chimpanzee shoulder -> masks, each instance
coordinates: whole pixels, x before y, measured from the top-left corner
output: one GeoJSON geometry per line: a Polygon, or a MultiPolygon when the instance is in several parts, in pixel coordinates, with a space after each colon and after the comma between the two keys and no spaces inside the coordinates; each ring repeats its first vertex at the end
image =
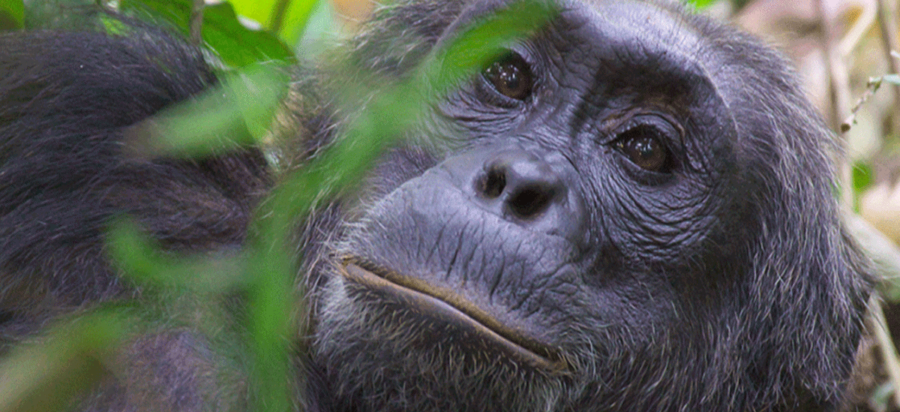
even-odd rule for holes
{"type": "Polygon", "coordinates": [[[92,301],[110,299],[126,291],[105,259],[102,234],[113,216],[127,213],[137,217],[165,246],[186,251],[239,246],[254,202],[268,181],[265,159],[259,149],[246,149],[215,158],[195,160],[153,159],[143,156],[137,125],[163,109],[196,96],[218,82],[199,50],[159,30],[136,29],[124,36],[93,32],[42,32],[0,35],[0,166],[0,270],[4,287],[0,307],[9,324],[29,329],[54,313],[92,301]]]}

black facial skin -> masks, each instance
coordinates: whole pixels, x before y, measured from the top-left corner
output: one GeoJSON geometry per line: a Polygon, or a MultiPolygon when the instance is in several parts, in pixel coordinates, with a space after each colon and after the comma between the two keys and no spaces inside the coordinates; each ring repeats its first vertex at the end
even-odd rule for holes
{"type": "MultiPolygon", "coordinates": [[[[372,173],[359,199],[338,199],[298,226],[298,246],[307,258],[298,280],[309,285],[313,316],[309,358],[298,359],[299,403],[307,411],[837,411],[860,337],[869,288],[869,265],[844,232],[834,197],[831,135],[804,96],[784,59],[745,34],[663,1],[562,1],[563,12],[538,34],[509,46],[509,50],[433,108],[404,144],[390,149],[372,173]]],[[[0,92],[0,175],[9,179],[0,191],[0,331],[10,342],[37,329],[42,321],[74,304],[133,297],[102,258],[100,228],[113,212],[130,211],[172,250],[231,250],[241,247],[249,212],[271,183],[258,150],[203,162],[162,160],[123,163],[117,150],[124,129],[169,104],[193,95],[215,81],[195,51],[163,36],[149,40],[77,36],[0,36],[0,92]],[[172,56],[164,74],[145,57],[172,56]],[[93,53],[117,55],[125,62],[87,59],[93,53]],[[118,92],[143,105],[122,108],[118,92]],[[119,74],[123,65],[147,70],[119,74]],[[88,61],[88,70],[70,70],[88,61]]],[[[138,340],[123,362],[135,377],[108,384],[82,402],[83,410],[221,409],[224,403],[241,410],[243,389],[223,387],[208,338],[198,331],[178,331],[138,340]],[[140,383],[140,376],[161,374],[168,390],[140,383]],[[151,356],[160,366],[146,367],[151,356]]],[[[440,44],[505,1],[403,0],[379,10],[344,55],[358,72],[402,79],[440,44]]],[[[285,129],[297,134],[298,161],[339,136],[347,110],[329,104],[330,87],[356,75],[345,70],[308,74],[299,75],[285,129]]]]}

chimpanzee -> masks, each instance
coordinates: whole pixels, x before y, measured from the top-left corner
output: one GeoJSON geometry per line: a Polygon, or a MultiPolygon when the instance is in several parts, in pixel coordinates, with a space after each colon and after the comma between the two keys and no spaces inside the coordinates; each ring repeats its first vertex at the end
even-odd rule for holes
{"type": "MultiPolygon", "coordinates": [[[[833,411],[840,407],[860,337],[871,281],[870,267],[843,227],[835,198],[833,137],[805,96],[784,58],[747,34],[663,0],[558,0],[560,12],[535,34],[509,45],[505,53],[430,108],[405,139],[385,152],[361,189],[333,199],[297,225],[297,249],[305,258],[297,281],[309,286],[310,314],[309,353],[296,358],[298,409],[315,411],[833,411]]],[[[285,169],[301,166],[340,136],[354,110],[336,103],[335,92],[354,73],[401,80],[464,27],[507,6],[508,0],[397,0],[383,6],[338,55],[356,71],[302,69],[277,128],[297,154],[276,151],[277,167],[262,148],[247,148],[201,159],[134,156],[130,130],[160,110],[206,90],[218,80],[199,50],[168,34],[138,30],[122,35],[48,32],[0,36],[0,334],[7,343],[40,331],[48,319],[102,302],[142,299],[141,289],[121,280],[104,252],[103,235],[113,215],[131,214],[167,251],[235,254],[244,244],[252,211],[285,169]]],[[[245,381],[204,330],[164,326],[159,332],[138,338],[124,352],[119,374],[81,401],[81,410],[243,410],[249,407],[245,381]]]]}

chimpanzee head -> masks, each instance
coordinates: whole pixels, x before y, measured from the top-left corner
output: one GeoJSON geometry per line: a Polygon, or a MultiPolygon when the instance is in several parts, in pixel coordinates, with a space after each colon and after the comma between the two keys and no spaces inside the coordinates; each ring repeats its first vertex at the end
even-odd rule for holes
{"type": "MultiPolygon", "coordinates": [[[[669,3],[653,1],[566,1],[546,28],[509,46],[507,51],[435,106],[412,142],[393,149],[377,169],[372,199],[345,225],[324,266],[325,287],[316,293],[317,318],[313,356],[312,402],[323,409],[363,411],[773,410],[828,409],[837,403],[859,338],[866,291],[863,262],[842,229],[833,193],[830,134],[805,98],[785,60],[754,39],[669,3]]],[[[406,2],[382,9],[354,49],[355,61],[369,61],[368,70],[398,75],[469,24],[506,5],[503,1],[406,2]]]]}

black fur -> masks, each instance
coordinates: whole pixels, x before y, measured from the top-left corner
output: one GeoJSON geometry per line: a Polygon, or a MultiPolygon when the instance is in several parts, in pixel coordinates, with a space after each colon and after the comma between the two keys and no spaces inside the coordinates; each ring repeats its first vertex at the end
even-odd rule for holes
{"type": "MultiPolygon", "coordinates": [[[[298,389],[298,405],[310,411],[837,411],[861,333],[870,280],[868,263],[845,233],[834,196],[832,136],[806,99],[785,59],[746,34],[665,2],[564,1],[562,14],[541,32],[510,49],[524,56],[537,79],[533,96],[522,102],[503,100],[481,76],[461,86],[418,124],[411,140],[388,151],[358,194],[324,205],[298,228],[297,245],[307,259],[300,276],[309,284],[314,320],[309,358],[298,359],[297,370],[307,387],[298,389]],[[629,161],[617,145],[635,126],[666,143],[674,159],[663,173],[648,173],[629,161]],[[455,313],[394,285],[381,288],[347,275],[352,265],[456,305],[455,313]],[[499,203],[485,200],[484,183],[497,163],[505,175],[499,203]],[[505,339],[466,323],[475,318],[505,339]],[[526,188],[549,200],[521,200],[526,188]]],[[[46,33],[0,36],[0,335],[7,345],[40,329],[45,320],[100,301],[139,298],[139,291],[120,283],[103,256],[103,228],[120,211],[134,215],[170,251],[219,251],[241,247],[252,209],[273,181],[260,150],[250,149],[205,160],[147,159],[128,157],[129,129],[166,106],[192,97],[217,82],[198,51],[161,33],[138,31],[126,37],[46,33]]],[[[339,51],[328,70],[302,69],[277,129],[297,155],[281,159],[284,170],[299,167],[340,134],[353,109],[331,102],[334,91],[357,78],[402,79],[460,24],[475,20],[487,0],[402,0],[380,8],[360,34],[339,51]]],[[[246,408],[245,388],[210,340],[197,330],[164,330],[136,340],[123,356],[125,378],[104,386],[82,402],[85,410],[193,410],[246,408]]]]}
{"type": "Polygon", "coordinates": [[[130,162],[123,158],[121,142],[126,129],[171,104],[188,98],[216,82],[198,51],[168,37],[142,38],[111,38],[98,34],[73,33],[69,34],[33,34],[24,39],[13,36],[2,37],[0,128],[2,132],[3,189],[0,207],[3,244],[1,260],[8,278],[25,279],[29,284],[45,282],[46,292],[61,302],[72,303],[109,296],[119,290],[101,261],[99,230],[112,211],[127,211],[147,219],[145,223],[165,242],[183,247],[240,244],[254,191],[265,176],[263,159],[256,153],[203,161],[130,162]],[[196,216],[185,216],[180,210],[195,210],[196,216]]]}

